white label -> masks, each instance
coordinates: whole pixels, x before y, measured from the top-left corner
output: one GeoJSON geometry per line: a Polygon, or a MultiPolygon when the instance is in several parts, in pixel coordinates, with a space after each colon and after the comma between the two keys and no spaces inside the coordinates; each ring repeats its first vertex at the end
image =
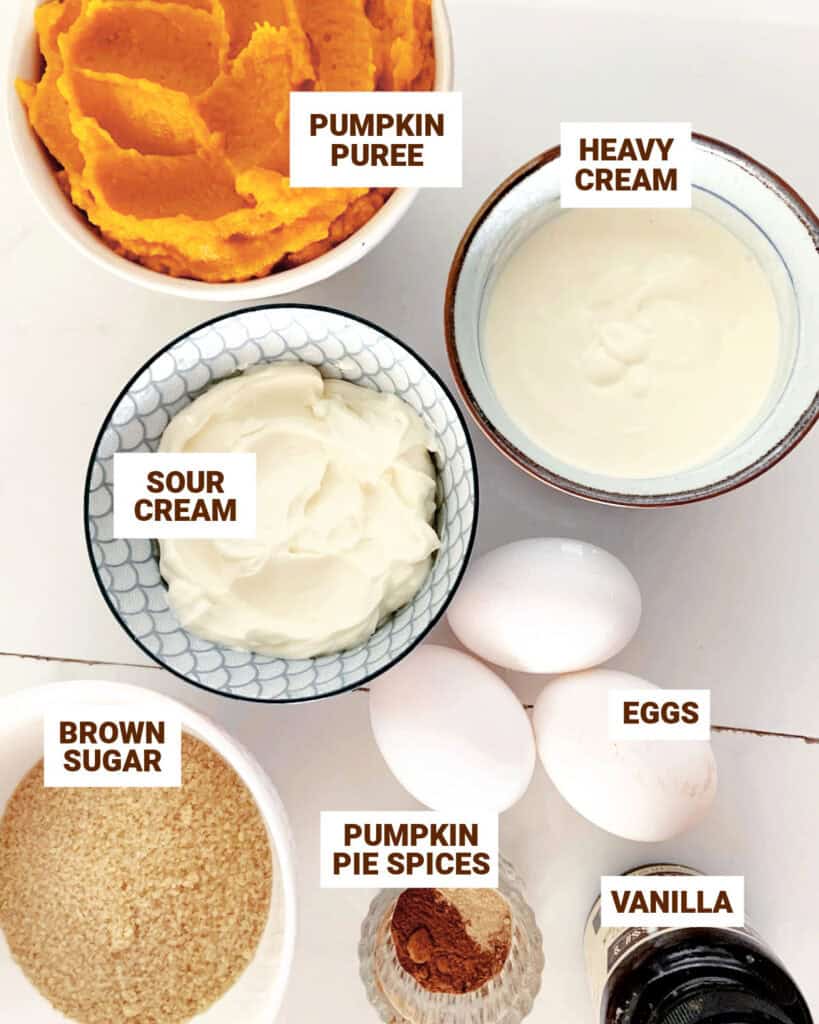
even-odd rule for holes
{"type": "Polygon", "coordinates": [[[740,876],[681,876],[663,875],[641,876],[605,876],[601,878],[601,923],[603,927],[637,926],[642,927],[744,927],[744,878],[740,876]]]}
{"type": "Polygon", "coordinates": [[[177,453],[118,453],[114,455],[114,538],[119,539],[181,539],[207,539],[222,538],[253,539],[256,535],[256,457],[254,453],[175,454],[177,453]]]}
{"type": "Polygon", "coordinates": [[[461,94],[448,92],[293,92],[290,106],[290,183],[292,187],[375,188],[461,188],[463,175],[463,122],[461,94]]]}
{"type": "Polygon", "coordinates": [[[609,738],[613,741],[706,741],[710,739],[711,723],[711,694],[709,690],[664,690],[625,689],[609,691],[608,702],[609,738]]]}
{"type": "Polygon", "coordinates": [[[438,812],[323,812],[321,816],[321,888],[498,888],[498,816],[464,816],[438,812]]]}
{"type": "Polygon", "coordinates": [[[690,208],[692,204],[692,159],[693,149],[690,123],[666,122],[564,122],[561,126],[561,156],[560,160],[561,204],[562,208],[690,208]]]}
{"type": "Polygon", "coordinates": [[[164,705],[70,705],[49,708],[44,714],[43,729],[44,784],[48,788],[172,788],[181,786],[181,719],[164,705]]]}

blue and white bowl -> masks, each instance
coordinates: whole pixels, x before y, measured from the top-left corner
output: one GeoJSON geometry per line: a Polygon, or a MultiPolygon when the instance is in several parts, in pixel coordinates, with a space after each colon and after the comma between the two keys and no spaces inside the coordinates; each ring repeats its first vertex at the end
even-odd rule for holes
{"type": "Polygon", "coordinates": [[[128,634],[155,661],[188,682],[231,697],[270,702],[304,701],[329,696],[361,686],[396,663],[423,640],[444,612],[465,571],[477,526],[477,479],[474,453],[462,415],[439,377],[401,343],[373,325],[344,313],[315,307],[288,305],[262,307],[232,313],[204,324],[171,343],[138,372],[117,399],[100,432],[91,457],[86,484],[86,537],[94,573],[107,603],[128,634]],[[364,645],[336,654],[303,660],[283,659],[227,648],[195,636],[180,625],[168,602],[166,586],[160,575],[157,546],[149,540],[113,540],[113,454],[156,450],[169,420],[214,383],[259,363],[301,360],[319,368],[322,374],[400,396],[421,415],[437,439],[438,507],[436,527],[442,542],[430,573],[415,599],[388,619],[364,645]]]}

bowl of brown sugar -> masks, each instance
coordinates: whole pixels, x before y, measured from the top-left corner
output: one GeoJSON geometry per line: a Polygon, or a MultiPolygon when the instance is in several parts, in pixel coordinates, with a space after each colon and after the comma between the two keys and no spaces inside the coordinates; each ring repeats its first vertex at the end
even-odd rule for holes
{"type": "Polygon", "coordinates": [[[5,1019],[33,1024],[181,1024],[190,1020],[202,1024],[270,1024],[279,1012],[293,959],[296,917],[292,840],[284,808],[266,773],[219,726],[180,703],[146,690],[117,683],[79,682],[41,686],[0,700],[0,741],[5,755],[0,763],[0,981],[5,1019]],[[109,705],[115,708],[148,703],[173,713],[182,723],[182,785],[174,788],[46,788],[43,770],[43,717],[51,705],[109,705]]]}

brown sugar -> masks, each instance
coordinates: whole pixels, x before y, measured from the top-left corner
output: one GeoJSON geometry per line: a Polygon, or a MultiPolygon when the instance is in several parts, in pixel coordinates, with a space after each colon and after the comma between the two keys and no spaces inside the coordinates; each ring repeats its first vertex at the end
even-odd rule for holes
{"type": "Polygon", "coordinates": [[[269,915],[273,859],[264,823],[249,791],[234,770],[202,741],[183,735],[183,786],[176,789],[44,789],[42,761],[19,783],[0,822],[0,922],[14,958],[37,989],[63,1014],[83,1024],[178,1024],[202,1012],[231,987],[252,960],[269,915]]]}
{"type": "Polygon", "coordinates": [[[478,990],[501,971],[508,957],[511,945],[511,917],[508,904],[495,890],[460,889],[448,890],[419,889],[405,891],[399,898],[394,909],[391,924],[393,944],[400,964],[421,986],[431,992],[462,994],[478,990]]]}

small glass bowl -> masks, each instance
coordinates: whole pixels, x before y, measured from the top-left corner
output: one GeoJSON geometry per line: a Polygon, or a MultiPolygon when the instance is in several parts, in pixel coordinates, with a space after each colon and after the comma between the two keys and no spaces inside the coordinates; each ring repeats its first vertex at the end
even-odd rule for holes
{"type": "Polygon", "coordinates": [[[523,883],[509,862],[501,858],[498,891],[508,902],[512,918],[512,943],[509,955],[500,973],[480,989],[467,994],[449,994],[428,992],[400,966],[392,940],[390,926],[394,908],[400,894],[399,890],[383,890],[373,901],[363,924],[359,948],[360,972],[369,999],[384,1024],[519,1024],[530,1012],[540,988],[544,964],[542,937],[533,913],[525,899],[523,883]]]}
{"type": "Polygon", "coordinates": [[[456,253],[450,273],[445,314],[448,352],[455,380],[473,417],[492,443],[516,465],[539,480],[578,497],[614,505],[644,507],[676,505],[720,495],[756,478],[791,451],[819,418],[819,220],[797,193],[773,172],[735,148],[713,139],[695,134],[692,166],[693,204],[745,243],[766,272],[776,299],[781,325],[781,355],[776,379],[764,407],[735,443],[703,463],[661,478],[633,479],[594,473],[563,462],[536,444],[514,421],[495,394],[483,359],[483,335],[488,296],[510,255],[539,227],[560,214],[560,147],[554,147],[517,171],[493,193],[476,215],[456,253]]]}

